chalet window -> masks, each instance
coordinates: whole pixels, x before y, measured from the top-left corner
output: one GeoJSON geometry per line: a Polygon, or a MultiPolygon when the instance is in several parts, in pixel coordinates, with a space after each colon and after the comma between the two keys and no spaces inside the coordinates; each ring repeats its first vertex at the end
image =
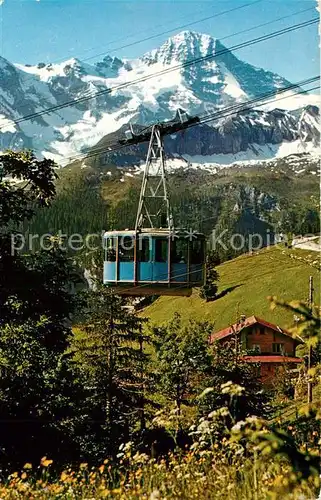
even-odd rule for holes
{"type": "Polygon", "coordinates": [[[259,334],[264,334],[265,333],[265,329],[264,326],[260,326],[259,329],[259,334]]]}
{"type": "Polygon", "coordinates": [[[261,353],[261,346],[258,344],[253,344],[252,347],[253,350],[257,352],[261,353]]]}
{"type": "Polygon", "coordinates": [[[284,344],[282,343],[273,343],[272,345],[272,349],[273,353],[279,353],[283,354],[284,352],[284,344]]]}

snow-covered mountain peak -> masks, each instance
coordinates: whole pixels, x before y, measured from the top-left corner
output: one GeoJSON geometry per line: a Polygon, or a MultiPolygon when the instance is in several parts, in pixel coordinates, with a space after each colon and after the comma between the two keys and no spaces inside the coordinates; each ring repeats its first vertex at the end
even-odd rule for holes
{"type": "MultiPolygon", "coordinates": [[[[174,63],[180,63],[201,57],[204,57],[210,54],[214,54],[217,46],[218,40],[209,35],[192,31],[183,31],[167,39],[160,47],[145,54],[141,59],[144,62],[148,64],[161,63],[167,65],[174,63]]],[[[222,44],[219,45],[223,48],[222,44]]]]}
{"type": "Polygon", "coordinates": [[[130,63],[119,58],[114,56],[106,55],[101,62],[96,62],[95,68],[99,75],[105,78],[113,78],[117,77],[121,68],[123,68],[128,71],[132,70],[130,63]]]}
{"type": "MultiPolygon", "coordinates": [[[[276,74],[254,66],[238,58],[217,39],[210,35],[191,31],[182,31],[168,39],[159,47],[134,60],[122,59],[115,56],[106,55],[101,61],[91,65],[74,57],[59,63],[13,64],[0,57],[0,147],[33,148],[37,154],[45,154],[55,158],[65,160],[94,145],[106,135],[119,130],[130,121],[144,126],[155,122],[172,119],[179,107],[190,115],[204,116],[268,93],[274,93],[289,84],[287,80],[276,74]],[[57,105],[62,108],[30,120],[18,121],[22,117],[40,112],[57,105]],[[75,101],[72,106],[64,106],[71,101],[75,101]]],[[[314,147],[318,138],[318,110],[303,109],[310,104],[319,105],[317,96],[301,95],[292,91],[284,100],[271,99],[264,107],[264,114],[259,114],[255,111],[247,115],[241,114],[231,122],[231,116],[216,122],[206,129],[196,127],[202,137],[193,136],[188,154],[208,155],[216,153],[229,154],[247,150],[250,144],[276,144],[288,141],[295,143],[301,139],[314,147]],[[277,106],[290,111],[283,113],[274,111],[277,106]],[[224,131],[209,133],[217,126],[224,131]]]]}
{"type": "Polygon", "coordinates": [[[74,76],[79,77],[86,75],[96,75],[95,67],[83,62],[77,58],[70,58],[70,59],[57,63],[47,63],[41,62],[35,65],[25,64],[26,65],[19,64],[15,64],[16,67],[26,73],[37,76],[40,80],[47,81],[53,78],[58,77],[74,76]]]}
{"type": "MultiPolygon", "coordinates": [[[[61,66],[64,67],[68,66],[73,67],[77,67],[81,65],[82,64],[81,60],[75,57],[73,57],[71,58],[61,62],[61,66]]],[[[50,64],[46,66],[51,68],[52,64],[50,64]]]]}

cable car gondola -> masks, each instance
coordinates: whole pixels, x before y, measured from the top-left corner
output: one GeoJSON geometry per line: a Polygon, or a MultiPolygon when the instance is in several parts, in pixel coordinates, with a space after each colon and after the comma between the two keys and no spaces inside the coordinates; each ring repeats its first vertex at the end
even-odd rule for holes
{"type": "MultiPolygon", "coordinates": [[[[189,120],[187,116],[179,112],[180,124],[174,121],[162,124],[156,124],[152,126],[148,136],[149,144],[135,225],[135,230],[109,231],[104,232],[104,284],[113,288],[116,294],[134,295],[190,295],[194,286],[202,286],[204,282],[205,238],[203,234],[195,231],[174,229],[167,190],[165,172],[165,161],[163,141],[163,135],[184,129],[188,126],[189,120]]],[[[129,142],[146,140],[146,132],[142,140],[139,135],[129,138],[129,142]]]]}

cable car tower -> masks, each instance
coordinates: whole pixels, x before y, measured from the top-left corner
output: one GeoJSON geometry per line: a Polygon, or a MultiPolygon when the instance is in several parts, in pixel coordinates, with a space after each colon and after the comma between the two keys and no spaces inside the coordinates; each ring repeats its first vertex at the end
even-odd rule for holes
{"type": "Polygon", "coordinates": [[[164,215],[166,218],[166,224],[169,230],[173,230],[173,221],[167,189],[165,169],[165,160],[163,138],[161,132],[161,126],[157,125],[153,125],[152,127],[145,168],[142,183],[135,226],[135,230],[138,231],[142,229],[147,221],[150,228],[163,227],[164,223],[164,215]],[[158,206],[155,212],[156,204],[158,206]]]}
{"type": "Polygon", "coordinates": [[[155,124],[136,136],[132,128],[126,132],[126,139],[120,141],[123,145],[136,144],[149,141],[134,230],[108,231],[104,234],[105,249],[104,270],[104,284],[113,288],[117,294],[136,295],[190,295],[194,286],[202,286],[204,281],[204,256],[205,238],[203,234],[175,228],[167,188],[164,144],[163,139],[165,135],[171,134],[185,129],[191,124],[199,121],[199,117],[189,118],[185,113],[178,110],[174,120],[155,124]]]}

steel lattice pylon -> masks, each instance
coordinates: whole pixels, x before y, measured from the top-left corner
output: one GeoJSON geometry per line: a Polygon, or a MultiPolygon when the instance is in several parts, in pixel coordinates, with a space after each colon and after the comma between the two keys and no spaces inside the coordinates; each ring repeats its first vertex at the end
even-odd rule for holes
{"type": "Polygon", "coordinates": [[[166,216],[166,226],[169,230],[173,230],[173,221],[168,194],[166,183],[165,162],[163,139],[160,125],[155,124],[152,127],[145,167],[142,183],[135,226],[135,230],[138,231],[144,227],[155,228],[159,228],[164,227],[164,216],[166,216]]]}

